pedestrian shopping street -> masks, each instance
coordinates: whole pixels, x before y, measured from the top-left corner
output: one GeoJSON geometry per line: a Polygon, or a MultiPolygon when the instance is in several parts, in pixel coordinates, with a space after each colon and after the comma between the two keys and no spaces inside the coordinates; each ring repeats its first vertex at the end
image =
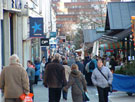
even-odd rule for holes
{"type": "MultiPolygon", "coordinates": [[[[48,102],[48,88],[45,88],[42,83],[42,81],[39,81],[38,85],[34,85],[34,94],[35,94],[34,98],[34,102],[48,102]]],[[[129,96],[124,92],[114,92],[110,94],[109,97],[109,102],[135,102],[134,99],[135,101],[135,95],[131,96],[129,96]]],[[[98,94],[96,88],[93,86],[88,86],[88,91],[90,98],[90,102],[98,102],[98,94]]],[[[68,95],[68,99],[67,101],[63,101],[62,96],[61,97],[61,101],[59,102],[72,102],[71,93],[71,89],[69,89],[68,95]]]]}
{"type": "Polygon", "coordinates": [[[0,102],[26,102],[30,100],[33,102],[60,102],[80,102],[88,100],[87,91],[90,98],[90,102],[135,102],[135,0],[0,0],[0,102]],[[34,100],[32,99],[32,95],[34,95],[34,100]],[[68,98],[67,95],[67,89],[68,91],[68,98]],[[60,92],[63,91],[63,94],[60,92]]]}

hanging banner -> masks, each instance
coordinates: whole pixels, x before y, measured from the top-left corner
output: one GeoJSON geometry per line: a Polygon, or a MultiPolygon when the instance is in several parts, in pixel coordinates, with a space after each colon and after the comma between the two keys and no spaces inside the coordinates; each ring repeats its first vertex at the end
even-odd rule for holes
{"type": "Polygon", "coordinates": [[[29,18],[30,22],[30,37],[34,38],[32,37],[36,38],[40,38],[45,37],[44,33],[43,32],[43,18],[33,18],[31,17],[29,18]]]}

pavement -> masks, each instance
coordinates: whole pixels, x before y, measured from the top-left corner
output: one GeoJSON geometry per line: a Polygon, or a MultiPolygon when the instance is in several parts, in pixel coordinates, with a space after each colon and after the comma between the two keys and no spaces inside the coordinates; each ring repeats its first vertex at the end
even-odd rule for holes
{"type": "MultiPolygon", "coordinates": [[[[34,102],[48,102],[48,88],[46,88],[42,85],[42,81],[40,81],[39,80],[38,85],[34,85],[34,96],[35,94],[34,98],[34,102]]],[[[111,93],[109,95],[109,102],[135,102],[135,96],[133,93],[133,96],[129,96],[125,93],[127,92],[122,92],[119,91],[111,93]]],[[[87,87],[88,89],[88,93],[90,97],[90,102],[98,102],[98,96],[97,89],[93,86],[89,86],[87,87]]],[[[68,100],[66,102],[71,102],[72,102],[71,91],[71,89],[69,89],[68,94],[68,100]]],[[[60,102],[65,102],[63,99],[62,98],[60,102]]]]}

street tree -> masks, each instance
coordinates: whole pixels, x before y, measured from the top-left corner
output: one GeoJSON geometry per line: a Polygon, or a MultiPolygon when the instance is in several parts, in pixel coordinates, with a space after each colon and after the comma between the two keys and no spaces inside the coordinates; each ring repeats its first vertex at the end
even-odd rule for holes
{"type": "Polygon", "coordinates": [[[104,27],[105,25],[106,6],[105,2],[104,5],[102,2],[102,5],[98,5],[94,4],[89,5],[89,8],[93,11],[91,12],[84,12],[83,10],[79,12],[78,16],[77,20],[78,18],[77,24],[78,30],[75,36],[74,43],[76,47],[76,49],[79,48],[81,48],[82,43],[84,43],[83,40],[84,39],[83,34],[83,30],[86,29],[95,29],[99,27],[104,27]],[[75,39],[77,38],[79,37],[79,39],[75,39]]]}

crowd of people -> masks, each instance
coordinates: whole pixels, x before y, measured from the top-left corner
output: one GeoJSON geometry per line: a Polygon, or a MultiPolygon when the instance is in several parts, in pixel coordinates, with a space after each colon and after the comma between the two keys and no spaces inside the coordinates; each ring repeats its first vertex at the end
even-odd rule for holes
{"type": "MultiPolygon", "coordinates": [[[[83,98],[82,91],[87,92],[87,86],[95,85],[97,87],[99,98],[99,102],[108,102],[108,98],[109,86],[111,85],[113,78],[112,73],[115,69],[115,68],[118,64],[114,58],[114,57],[109,58],[111,57],[104,56],[103,58],[96,56],[95,56],[91,58],[91,56],[87,56],[84,60],[82,60],[78,57],[74,57],[74,55],[69,56],[71,57],[62,56],[57,53],[53,56],[48,56],[50,57],[46,60],[44,56],[40,62],[40,58],[36,58],[34,62],[34,63],[30,60],[27,61],[27,66],[26,71],[22,66],[19,61],[19,59],[17,55],[12,55],[10,58],[10,62],[9,66],[3,68],[2,72],[0,76],[0,88],[4,94],[5,100],[5,102],[22,102],[19,98],[19,96],[23,93],[27,95],[29,92],[34,94],[33,90],[33,86],[34,84],[38,84],[38,80],[43,80],[43,85],[48,88],[49,96],[49,102],[60,102],[61,97],[61,93],[64,93],[62,94],[64,101],[69,100],[67,99],[68,91],[69,87],[71,87],[72,97],[73,102],[85,102],[83,98]]],[[[122,62],[121,60],[121,64],[122,66],[122,62]]]]}

